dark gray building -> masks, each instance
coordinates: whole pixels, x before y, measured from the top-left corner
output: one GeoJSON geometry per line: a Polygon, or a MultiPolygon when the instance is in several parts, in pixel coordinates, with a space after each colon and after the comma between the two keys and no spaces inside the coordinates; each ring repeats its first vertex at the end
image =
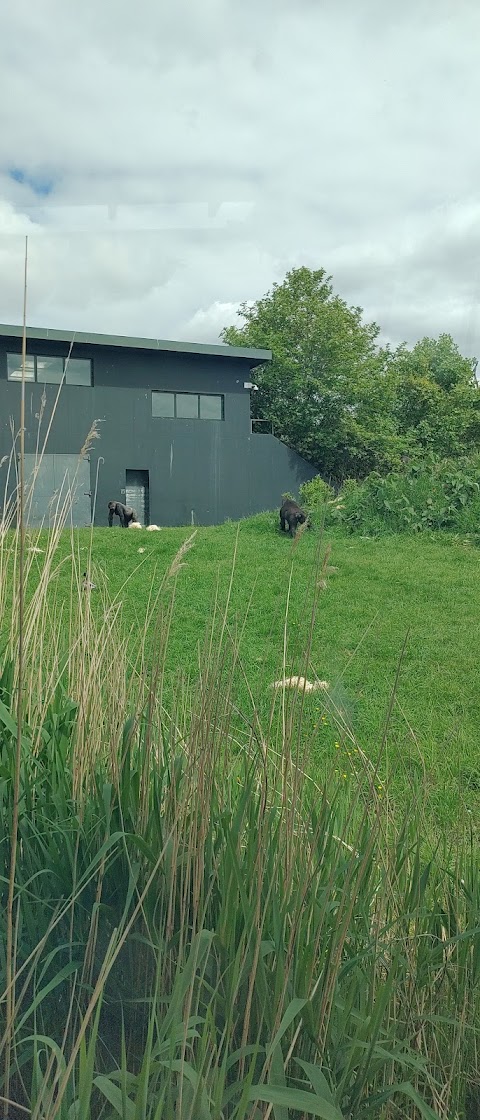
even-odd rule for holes
{"type": "MultiPolygon", "coordinates": [[[[48,431],[46,448],[36,480],[29,524],[48,524],[54,497],[76,473],[73,521],[76,526],[107,523],[107,502],[112,499],[132,504],[143,524],[175,525],[219,523],[229,518],[235,519],[278,506],[283,491],[298,492],[299,485],[317,472],[270,433],[252,431],[250,399],[256,367],[272,359],[270,351],[145,339],[83,334],[31,328],[27,330],[26,393],[26,475],[30,476],[48,431]],[[79,455],[91,427],[96,422],[100,434],[79,464],[79,455]]],[[[0,325],[0,462],[0,493],[13,490],[15,471],[11,429],[19,430],[22,327],[0,325]]]]}

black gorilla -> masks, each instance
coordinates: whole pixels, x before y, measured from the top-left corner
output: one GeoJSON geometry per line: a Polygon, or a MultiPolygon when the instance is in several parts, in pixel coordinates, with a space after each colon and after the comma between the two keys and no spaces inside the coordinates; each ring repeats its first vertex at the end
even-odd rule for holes
{"type": "Polygon", "coordinates": [[[109,513],[108,516],[108,521],[109,527],[112,527],[114,514],[119,517],[121,527],[127,528],[130,522],[133,522],[137,521],[137,515],[133,509],[119,502],[109,501],[108,506],[109,513]]]}
{"type": "Polygon", "coordinates": [[[280,509],[280,526],[282,531],[287,531],[287,526],[292,538],[295,534],[298,526],[307,522],[307,516],[295,501],[289,499],[284,501],[280,509]]]}

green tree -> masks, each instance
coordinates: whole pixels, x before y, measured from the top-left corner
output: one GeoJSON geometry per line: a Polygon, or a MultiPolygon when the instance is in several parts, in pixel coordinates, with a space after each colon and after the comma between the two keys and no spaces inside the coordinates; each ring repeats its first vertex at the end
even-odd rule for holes
{"type": "Polygon", "coordinates": [[[244,303],[239,310],[244,323],[224,329],[221,337],[229,344],[271,348],[274,361],[255,372],[259,391],[252,400],[256,418],[271,420],[276,435],[314,464],[323,475],[339,480],[349,477],[363,478],[375,469],[383,474],[401,465],[404,456],[421,457],[427,451],[439,458],[457,458],[477,450],[480,443],[480,391],[475,377],[476,361],[463,356],[449,334],[441,334],[438,339],[424,338],[410,349],[404,343],[395,351],[378,345],[379,327],[374,323],[364,323],[360,307],[349,307],[333,290],[331,280],[322,269],[313,271],[303,267],[289,271],[284,280],[252,305],[244,303]]]}
{"type": "Polygon", "coordinates": [[[461,354],[457,345],[449,334],[443,333],[436,339],[426,337],[421,340],[409,351],[404,345],[398,349],[396,356],[403,370],[415,376],[426,378],[434,383],[441,389],[448,392],[457,387],[475,384],[476,360],[467,358],[461,354]]]}
{"type": "Polygon", "coordinates": [[[457,457],[478,449],[480,438],[480,393],[475,374],[476,360],[463,357],[454,341],[449,334],[441,334],[438,339],[423,338],[410,351],[403,345],[392,359],[390,370],[394,402],[394,414],[399,435],[420,452],[427,449],[440,458],[457,457]]]}
{"type": "Polygon", "coordinates": [[[317,466],[323,473],[339,479],[351,474],[364,475],[376,467],[387,469],[400,455],[401,449],[387,399],[393,388],[387,376],[391,352],[377,347],[379,328],[375,323],[363,323],[361,308],[348,306],[333,290],[331,280],[322,269],[313,271],[303,267],[289,271],[284,281],[251,306],[244,302],[239,310],[244,324],[225,328],[221,336],[228,344],[264,347],[272,349],[273,361],[255,373],[259,389],[254,398],[255,417],[272,420],[275,434],[317,466]]]}

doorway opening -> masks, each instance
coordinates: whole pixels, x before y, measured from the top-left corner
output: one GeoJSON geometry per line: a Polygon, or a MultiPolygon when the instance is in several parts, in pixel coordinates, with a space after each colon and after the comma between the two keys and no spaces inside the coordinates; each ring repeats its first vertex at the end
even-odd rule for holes
{"type": "Polygon", "coordinates": [[[149,524],[149,470],[126,469],[126,487],[125,491],[126,495],[125,501],[127,505],[132,507],[136,512],[139,522],[144,526],[149,524]]]}

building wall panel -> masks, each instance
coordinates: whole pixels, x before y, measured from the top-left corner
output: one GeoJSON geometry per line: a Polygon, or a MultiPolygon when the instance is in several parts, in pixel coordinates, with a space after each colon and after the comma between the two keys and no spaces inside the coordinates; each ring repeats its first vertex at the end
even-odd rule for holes
{"type": "MultiPolygon", "coordinates": [[[[54,411],[57,389],[54,385],[26,384],[26,452],[35,453],[37,442],[41,446],[49,425],[48,454],[79,455],[92,425],[97,424],[99,438],[93,440],[90,451],[92,497],[95,501],[95,524],[107,525],[107,501],[125,499],[126,470],[149,471],[150,522],[165,525],[217,524],[278,506],[283,490],[298,493],[299,484],[316,473],[313,468],[271,435],[251,433],[249,391],[244,389],[244,382],[253,379],[247,360],[235,359],[110,349],[106,347],[75,346],[75,357],[94,357],[94,383],[92,387],[64,385],[54,411]],[[225,420],[169,419],[152,417],[151,391],[155,389],[225,394],[225,420]]],[[[2,339],[0,345],[0,458],[9,456],[12,446],[11,423],[19,430],[20,386],[7,380],[6,352],[17,352],[21,343],[2,339]]],[[[37,339],[28,346],[29,353],[66,355],[65,345],[37,339]]],[[[7,468],[7,462],[0,469],[0,497],[4,490],[7,468]]]]}

